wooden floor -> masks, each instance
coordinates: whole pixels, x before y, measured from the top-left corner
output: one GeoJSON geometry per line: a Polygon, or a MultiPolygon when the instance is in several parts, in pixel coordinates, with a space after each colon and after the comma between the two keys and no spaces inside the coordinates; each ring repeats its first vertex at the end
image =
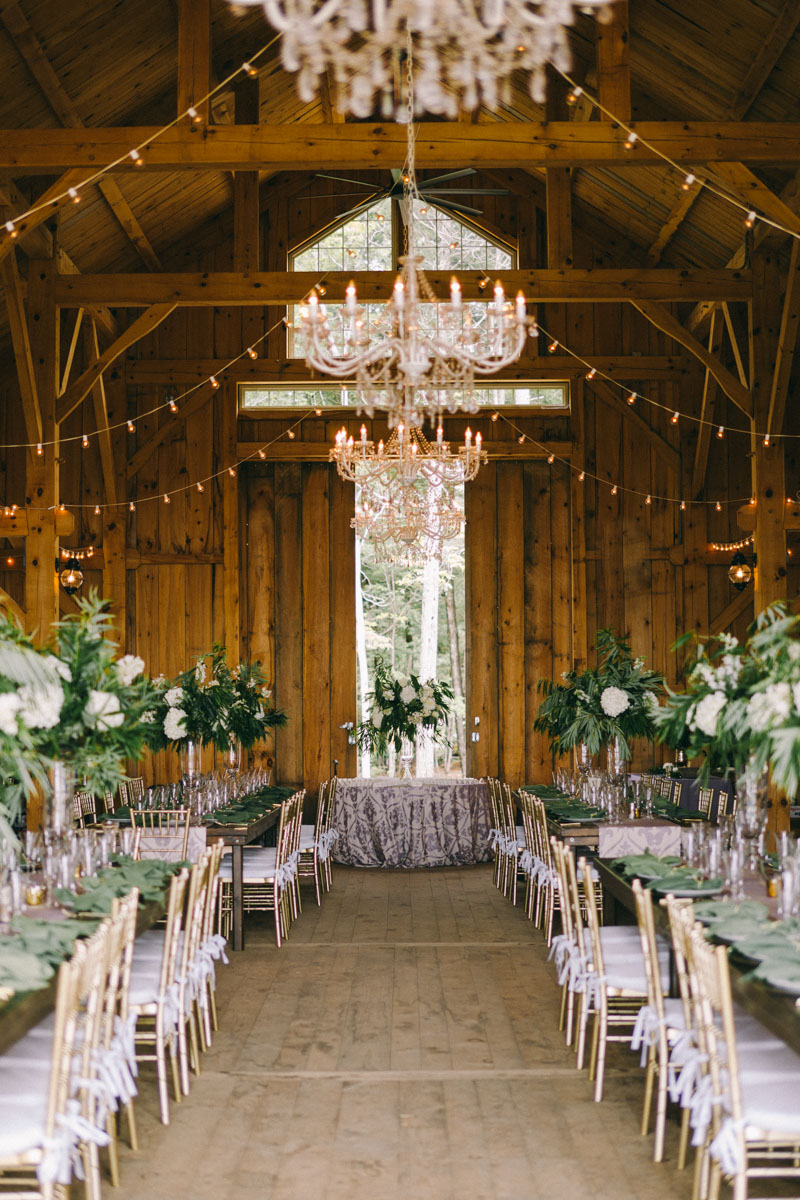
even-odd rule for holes
{"type": "Polygon", "coordinates": [[[585,1071],[579,1075],[557,1029],[557,989],[540,934],[494,890],[488,867],[413,872],[334,870],[334,888],[319,911],[310,897],[286,947],[276,950],[266,918],[248,917],[247,948],[219,973],[221,1029],[187,1100],[174,1108],[170,1128],[159,1125],[151,1076],[144,1069],[137,1108],[142,1149],[136,1156],[123,1147],[123,1183],[118,1200],[301,1200],[438,1200],[506,1198],[561,1200],[689,1200],[691,1175],[674,1171],[676,1129],[669,1129],[667,1164],[653,1166],[650,1141],[638,1136],[642,1082],[635,1056],[626,1048],[613,1047],[605,1101],[594,1105],[585,1071]]]}

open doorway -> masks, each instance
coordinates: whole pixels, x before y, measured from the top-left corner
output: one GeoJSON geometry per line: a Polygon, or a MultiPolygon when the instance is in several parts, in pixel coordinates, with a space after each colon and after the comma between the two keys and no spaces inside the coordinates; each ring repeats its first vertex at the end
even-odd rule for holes
{"type": "MultiPolygon", "coordinates": [[[[454,695],[449,723],[440,742],[435,744],[420,738],[416,748],[416,775],[465,775],[466,763],[464,682],[465,678],[465,574],[463,525],[458,535],[441,542],[441,557],[408,554],[403,561],[388,560],[379,543],[369,538],[356,538],[356,642],[359,719],[369,720],[370,706],[367,698],[374,685],[375,658],[380,655],[397,675],[414,674],[423,681],[432,678],[450,685],[454,695]]],[[[359,751],[359,775],[394,775],[398,769],[392,747],[385,756],[359,751]]],[[[464,489],[462,484],[453,490],[463,513],[464,489]]],[[[357,488],[356,507],[360,500],[357,488]]]]}

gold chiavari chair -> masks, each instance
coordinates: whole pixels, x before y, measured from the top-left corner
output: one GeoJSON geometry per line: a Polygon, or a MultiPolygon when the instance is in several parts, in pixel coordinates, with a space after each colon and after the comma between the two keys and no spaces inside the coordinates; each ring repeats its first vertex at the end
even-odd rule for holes
{"type": "Polygon", "coordinates": [[[504,835],[502,827],[501,809],[499,799],[499,781],[489,776],[486,781],[489,792],[492,817],[492,826],[490,833],[494,853],[493,876],[495,885],[499,890],[502,886],[503,868],[503,853],[504,835]]]}
{"type": "Polygon", "coordinates": [[[537,839],[543,865],[540,872],[541,885],[538,927],[543,929],[547,946],[552,945],[555,915],[561,911],[562,900],[559,889],[547,826],[546,812],[543,803],[538,797],[534,797],[534,818],[537,824],[538,832],[537,839]]]}
{"type": "Polygon", "coordinates": [[[659,962],[659,949],[654,921],[652,893],[643,887],[639,879],[633,879],[633,889],[647,988],[647,1004],[640,1009],[631,1043],[632,1049],[642,1048],[642,1052],[646,1057],[646,1078],[641,1130],[642,1135],[646,1135],[649,1129],[654,1087],[656,1091],[656,1109],[654,1135],[654,1162],[663,1162],[668,1095],[670,1050],[691,1027],[681,999],[666,997],[662,989],[659,962]]]}
{"type": "Polygon", "coordinates": [[[520,865],[526,875],[526,886],[524,902],[524,910],[529,920],[533,920],[535,907],[539,889],[539,875],[541,856],[538,851],[537,830],[533,812],[533,800],[528,792],[521,790],[518,794],[522,817],[526,850],[520,858],[520,865]]]}
{"type": "Polygon", "coordinates": [[[671,796],[671,802],[676,805],[680,805],[680,802],[684,785],[683,781],[678,781],[674,783],[671,796]]]}
{"type": "Polygon", "coordinates": [[[172,861],[185,861],[187,854],[190,828],[188,808],[174,809],[130,810],[131,822],[140,831],[139,858],[157,858],[172,861]]]}
{"type": "Polygon", "coordinates": [[[334,843],[339,837],[338,831],[335,826],[335,800],[338,781],[338,777],[334,776],[329,782],[326,812],[323,834],[328,852],[325,856],[322,863],[322,882],[325,892],[330,891],[332,883],[332,858],[331,851],[334,843]]]}
{"type": "MultiPolygon", "coordinates": [[[[591,969],[587,977],[583,1000],[586,1015],[593,1014],[593,1034],[590,1061],[590,1078],[595,1081],[594,1098],[599,1102],[603,1096],[607,1046],[609,1042],[629,1043],[639,1010],[647,1000],[647,983],[640,944],[612,959],[604,950],[591,867],[585,859],[581,859],[578,866],[583,885],[591,947],[591,969]]],[[[669,986],[667,957],[658,960],[662,993],[667,995],[669,986]]]]}
{"type": "Polygon", "coordinates": [[[119,804],[120,807],[128,807],[131,805],[131,801],[127,782],[123,781],[119,783],[117,791],[119,804]]]}
{"type": "MultiPolygon", "coordinates": [[[[291,915],[289,892],[294,868],[290,861],[293,828],[298,800],[302,808],[302,793],[298,793],[281,804],[275,847],[254,849],[244,857],[243,872],[243,907],[245,912],[267,911],[274,913],[276,941],[279,948],[287,936],[291,915]]],[[[229,936],[232,913],[232,862],[228,857],[222,860],[220,868],[220,931],[225,937],[229,936]]]]}
{"type": "Polygon", "coordinates": [[[109,1160],[112,1183],[119,1187],[118,1115],[124,1108],[128,1124],[129,1143],[133,1150],[139,1149],[133,1100],[137,1092],[135,1077],[138,1072],[134,1038],[135,1019],[129,1014],[129,993],[138,911],[139,889],[132,889],[125,897],[113,900],[111,914],[121,944],[115,974],[110,977],[100,1051],[100,1064],[107,1063],[105,1074],[114,1103],[114,1111],[109,1112],[106,1126],[109,1137],[109,1160]]]}
{"type": "Polygon", "coordinates": [[[319,785],[317,808],[314,825],[301,825],[298,867],[298,879],[303,880],[313,880],[317,904],[321,905],[322,883],[322,862],[320,855],[327,856],[327,848],[323,839],[327,813],[329,782],[325,781],[319,785]]]}
{"type": "Polygon", "coordinates": [[[700,788],[698,792],[698,811],[707,819],[709,818],[713,799],[713,788],[700,788]]]}
{"type": "Polygon", "coordinates": [[[180,1017],[174,985],[182,930],[184,905],[189,877],[188,871],[184,869],[171,879],[162,952],[156,959],[138,958],[134,947],[129,999],[131,1013],[136,1015],[135,1041],[138,1061],[155,1062],[156,1066],[161,1122],[169,1125],[169,1097],[166,1058],[169,1049],[172,1070],[175,1100],[181,1098],[181,1085],[178,1071],[177,1052],[178,1028],[180,1017]],[[150,1046],[152,1051],[144,1052],[150,1046]]]}
{"type": "Polygon", "coordinates": [[[126,782],[131,804],[135,804],[143,799],[145,790],[144,780],[140,777],[133,777],[126,782]]]}
{"type": "Polygon", "coordinates": [[[214,932],[219,889],[219,873],[224,846],[222,839],[213,841],[209,849],[210,854],[208,870],[209,874],[198,956],[201,968],[200,975],[203,981],[198,984],[199,1017],[202,1047],[206,1049],[212,1044],[212,1030],[217,1031],[219,1027],[216,1004],[216,977],[215,962],[228,961],[224,954],[225,941],[214,932]]]}
{"type": "Polygon", "coordinates": [[[659,787],[660,791],[659,793],[662,798],[669,798],[672,786],[672,779],[668,776],[660,776],[659,787]]]}
{"type": "Polygon", "coordinates": [[[506,872],[504,894],[510,897],[512,904],[516,906],[520,853],[525,847],[525,835],[524,826],[516,826],[516,809],[510,785],[500,782],[499,791],[502,825],[506,839],[506,872]]]}

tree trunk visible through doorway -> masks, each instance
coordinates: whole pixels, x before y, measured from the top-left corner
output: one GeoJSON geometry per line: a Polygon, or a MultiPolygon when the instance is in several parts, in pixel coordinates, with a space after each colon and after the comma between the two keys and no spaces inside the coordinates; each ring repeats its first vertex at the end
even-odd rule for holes
{"type": "MultiPolygon", "coordinates": [[[[448,626],[453,693],[457,702],[464,696],[461,666],[457,616],[456,611],[454,589],[452,583],[445,591],[445,602],[448,626]]],[[[462,775],[466,770],[466,742],[465,719],[461,712],[457,710],[455,717],[458,750],[462,775]]]]}
{"type": "MultiPolygon", "coordinates": [[[[420,681],[437,678],[438,631],[440,578],[440,561],[438,555],[426,559],[423,567],[419,662],[418,675],[420,681]]],[[[418,777],[428,777],[434,774],[435,761],[434,744],[428,736],[417,738],[416,771],[418,777]]],[[[427,501],[430,513],[436,510],[437,488],[429,486],[427,501]]]]}

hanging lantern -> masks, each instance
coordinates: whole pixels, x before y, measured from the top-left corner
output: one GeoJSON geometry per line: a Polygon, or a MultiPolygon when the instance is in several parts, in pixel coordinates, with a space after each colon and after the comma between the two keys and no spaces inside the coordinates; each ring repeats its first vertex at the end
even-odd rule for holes
{"type": "Polygon", "coordinates": [[[750,582],[752,577],[752,569],[750,564],[746,557],[738,550],[733,556],[730,563],[728,571],[728,577],[731,583],[737,591],[744,591],[750,582]]]}
{"type": "Polygon", "coordinates": [[[59,573],[59,581],[62,588],[67,595],[75,595],[80,589],[84,580],[84,576],[79,561],[76,557],[72,556],[67,559],[59,573]]]}

